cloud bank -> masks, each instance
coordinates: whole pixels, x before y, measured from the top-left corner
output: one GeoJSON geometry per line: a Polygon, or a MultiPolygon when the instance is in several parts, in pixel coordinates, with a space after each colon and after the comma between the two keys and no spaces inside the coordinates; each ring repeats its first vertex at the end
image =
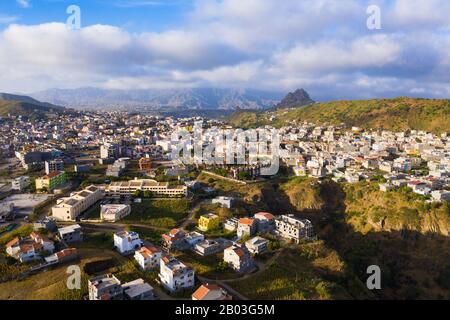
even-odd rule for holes
{"type": "Polygon", "coordinates": [[[181,28],[155,32],[149,31],[134,33],[113,25],[86,25],[80,30],[70,30],[62,23],[51,22],[38,25],[8,24],[0,33],[0,86],[2,91],[31,92],[54,87],[69,88],[89,86],[126,89],[131,88],[229,87],[256,88],[269,90],[286,91],[301,87],[308,89],[313,97],[320,100],[383,97],[403,95],[430,97],[450,97],[450,3],[445,0],[397,0],[393,1],[315,0],[291,1],[263,0],[226,0],[220,1],[196,0],[181,28]],[[369,4],[377,4],[381,7],[382,30],[368,30],[366,26],[366,9],[369,4]]]}

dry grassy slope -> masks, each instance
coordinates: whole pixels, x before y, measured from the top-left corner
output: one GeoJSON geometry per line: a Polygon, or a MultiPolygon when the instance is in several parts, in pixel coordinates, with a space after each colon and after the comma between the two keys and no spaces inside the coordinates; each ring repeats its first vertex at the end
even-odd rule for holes
{"type": "Polygon", "coordinates": [[[296,121],[301,122],[306,121],[319,124],[332,124],[337,125],[343,123],[348,126],[357,126],[368,128],[395,130],[417,129],[439,133],[448,130],[448,123],[450,123],[450,99],[416,99],[405,97],[391,99],[383,99],[327,102],[328,103],[318,103],[302,108],[278,110],[275,114],[261,113],[246,111],[239,112],[230,117],[230,123],[236,126],[245,128],[268,124],[278,126],[289,125],[296,121]],[[269,121],[269,115],[275,115],[275,120],[269,121]]]}
{"type": "Polygon", "coordinates": [[[446,203],[440,204],[428,204],[418,196],[409,191],[396,191],[384,193],[378,190],[377,184],[371,184],[362,182],[357,184],[351,184],[345,185],[344,190],[346,194],[345,205],[348,222],[352,224],[358,231],[369,231],[371,228],[377,231],[384,230],[401,230],[407,228],[424,234],[429,232],[438,233],[447,236],[450,229],[450,214],[449,207],[446,203]]]}
{"type": "Polygon", "coordinates": [[[33,103],[15,101],[9,100],[0,100],[0,116],[6,116],[9,114],[16,116],[46,116],[54,113],[58,111],[63,111],[63,108],[59,107],[50,108],[50,107],[32,104],[33,103]]]}

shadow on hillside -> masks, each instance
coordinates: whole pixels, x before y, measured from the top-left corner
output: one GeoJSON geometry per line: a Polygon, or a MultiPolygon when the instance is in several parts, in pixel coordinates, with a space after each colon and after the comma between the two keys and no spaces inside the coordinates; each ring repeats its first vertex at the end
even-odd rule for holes
{"type": "Polygon", "coordinates": [[[382,279],[381,283],[382,289],[373,291],[378,298],[385,299],[441,299],[450,298],[450,263],[448,259],[450,252],[450,239],[440,234],[434,233],[423,234],[417,231],[405,229],[397,231],[373,231],[363,234],[345,221],[345,193],[338,184],[333,183],[322,189],[323,196],[327,203],[325,218],[319,221],[315,220],[315,228],[320,239],[325,241],[327,246],[337,251],[341,258],[364,284],[369,276],[366,268],[371,265],[378,265],[381,270],[382,279]]]}

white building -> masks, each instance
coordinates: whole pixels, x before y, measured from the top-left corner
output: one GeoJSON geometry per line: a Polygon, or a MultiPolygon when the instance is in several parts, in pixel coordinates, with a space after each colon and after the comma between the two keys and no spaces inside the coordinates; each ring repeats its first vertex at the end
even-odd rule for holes
{"type": "Polygon", "coordinates": [[[288,239],[293,240],[298,243],[302,237],[308,239],[313,237],[314,235],[312,223],[306,219],[301,219],[297,218],[292,215],[283,215],[278,217],[275,221],[276,227],[276,231],[275,229],[276,234],[284,238],[288,239]]]}
{"type": "Polygon", "coordinates": [[[114,234],[114,245],[121,254],[128,253],[135,250],[140,248],[142,246],[142,242],[140,238],[138,233],[130,231],[123,231],[114,234]]]}
{"type": "Polygon", "coordinates": [[[137,262],[143,271],[144,270],[149,270],[154,268],[159,267],[160,260],[162,256],[162,251],[159,249],[155,247],[151,246],[143,246],[143,247],[136,251],[134,257],[137,262]]]}
{"type": "Polygon", "coordinates": [[[213,199],[212,200],[212,204],[219,204],[221,207],[231,209],[231,208],[233,204],[233,200],[235,200],[231,197],[220,196],[213,199]]]}
{"type": "Polygon", "coordinates": [[[195,283],[195,271],[191,268],[182,263],[182,262],[171,256],[167,256],[160,259],[160,270],[159,277],[162,285],[171,292],[175,292],[182,289],[194,287],[195,283]]]}
{"type": "Polygon", "coordinates": [[[12,180],[12,190],[22,191],[31,184],[29,176],[22,176],[12,180]]]}
{"type": "Polygon", "coordinates": [[[64,171],[64,164],[63,160],[59,159],[57,159],[53,160],[45,161],[45,171],[47,175],[51,173],[52,172],[57,172],[64,171]]]}
{"type": "Polygon", "coordinates": [[[92,185],[82,191],[76,193],[69,197],[62,198],[58,200],[56,205],[52,209],[52,214],[55,219],[65,221],[75,221],[77,217],[93,205],[104,197],[104,192],[100,189],[92,185]]]}
{"type": "Polygon", "coordinates": [[[120,204],[109,204],[105,205],[101,205],[100,210],[100,215],[102,220],[110,222],[115,222],[127,216],[131,213],[131,207],[130,205],[120,204]]]}
{"type": "Polygon", "coordinates": [[[147,283],[142,279],[136,279],[136,280],[123,284],[122,283],[123,295],[125,300],[155,300],[156,296],[154,290],[154,288],[147,283]]]}
{"type": "Polygon", "coordinates": [[[126,181],[112,182],[108,187],[106,192],[112,196],[131,195],[138,190],[145,192],[145,191],[149,191],[156,196],[165,196],[172,197],[187,196],[188,189],[187,186],[183,185],[170,186],[168,182],[159,182],[155,180],[149,179],[139,179],[135,178],[137,179],[126,181]]]}

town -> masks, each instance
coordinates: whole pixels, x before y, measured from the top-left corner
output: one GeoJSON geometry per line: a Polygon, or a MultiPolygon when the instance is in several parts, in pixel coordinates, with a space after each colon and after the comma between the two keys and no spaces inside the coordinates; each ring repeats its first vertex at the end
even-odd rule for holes
{"type": "MultiPolygon", "coordinates": [[[[65,287],[65,278],[60,275],[60,294],[88,300],[144,300],[189,298],[195,300],[241,300],[249,298],[234,284],[256,277],[274,264],[287,250],[321,241],[314,221],[296,212],[277,212],[247,205],[245,198],[235,190],[257,188],[262,183],[277,183],[283,179],[321,184],[328,182],[349,185],[367,181],[384,193],[399,191],[412,193],[425,204],[450,202],[450,140],[445,132],[439,135],[417,130],[395,132],[384,130],[365,130],[359,127],[321,126],[306,122],[276,129],[280,136],[279,169],[272,175],[263,175],[264,161],[244,163],[206,163],[200,159],[192,163],[185,163],[174,155],[175,143],[171,137],[180,130],[191,132],[197,124],[216,133],[203,135],[200,145],[213,141],[223,135],[222,131],[235,129],[225,120],[214,120],[200,117],[180,118],[138,114],[115,111],[104,112],[78,111],[43,120],[11,115],[0,119],[0,168],[4,173],[0,178],[0,242],[2,250],[0,263],[7,265],[0,281],[5,283],[29,279],[74,265],[82,265],[84,286],[74,293],[65,287]]],[[[259,129],[273,130],[269,125],[259,129]]]]}

